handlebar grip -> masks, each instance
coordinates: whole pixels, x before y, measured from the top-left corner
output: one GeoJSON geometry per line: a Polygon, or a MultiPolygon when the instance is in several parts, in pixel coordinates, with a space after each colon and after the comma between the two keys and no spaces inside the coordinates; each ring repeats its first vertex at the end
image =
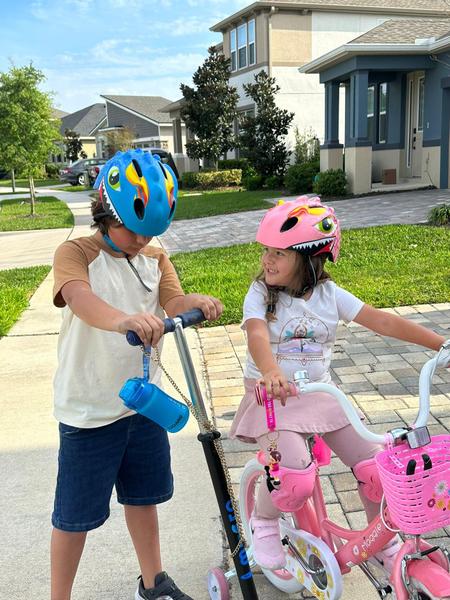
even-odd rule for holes
{"type": "MultiPolygon", "coordinates": [[[[205,321],[205,317],[201,309],[196,308],[176,316],[181,320],[183,328],[185,328],[205,321]]],[[[129,344],[133,346],[137,346],[142,345],[142,341],[136,332],[129,330],[126,334],[126,338],[129,344]]],[[[164,318],[164,334],[172,332],[175,330],[175,320],[171,318],[164,318]]]]}

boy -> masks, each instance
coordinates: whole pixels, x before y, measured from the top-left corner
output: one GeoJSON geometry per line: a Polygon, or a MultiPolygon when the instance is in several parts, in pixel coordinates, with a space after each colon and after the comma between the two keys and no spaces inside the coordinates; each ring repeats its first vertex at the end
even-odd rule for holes
{"type": "MultiPolygon", "coordinates": [[[[51,551],[51,600],[69,600],[73,583],[88,531],[102,525],[108,518],[112,487],[116,486],[118,501],[124,505],[125,517],[141,569],[136,599],[191,600],[162,569],[156,505],[172,497],[173,486],[167,433],[155,423],[125,407],[118,396],[123,382],[141,372],[141,353],[127,344],[122,334],[134,330],[147,345],[162,347],[164,310],[170,317],[193,308],[201,308],[209,321],[219,318],[223,307],[217,299],[195,294],[184,295],[174,268],[165,254],[159,249],[147,245],[153,236],[160,235],[169,227],[176,205],[177,183],[172,170],[150,154],[139,149],[117,154],[105,164],[95,184],[99,191],[99,201],[92,202],[95,235],[65,242],[56,250],[54,262],[54,305],[64,308],[58,347],[58,366],[54,382],[55,412],[60,432],[59,468],[55,497],[51,551]]],[[[152,364],[150,379],[156,385],[160,383],[161,371],[152,364]]]]}

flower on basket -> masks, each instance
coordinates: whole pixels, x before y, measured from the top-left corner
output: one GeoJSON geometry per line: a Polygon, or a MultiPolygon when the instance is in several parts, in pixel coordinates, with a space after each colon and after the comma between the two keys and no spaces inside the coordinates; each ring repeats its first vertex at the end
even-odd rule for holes
{"type": "Polygon", "coordinates": [[[440,496],[445,494],[446,493],[448,488],[447,483],[445,480],[442,480],[438,482],[435,487],[435,491],[436,495],[440,496]]]}

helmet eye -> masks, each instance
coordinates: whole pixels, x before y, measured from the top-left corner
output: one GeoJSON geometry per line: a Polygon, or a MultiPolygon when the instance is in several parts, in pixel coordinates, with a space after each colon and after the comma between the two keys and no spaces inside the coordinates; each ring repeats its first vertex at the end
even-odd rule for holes
{"type": "Polygon", "coordinates": [[[108,182],[112,189],[117,190],[115,191],[120,191],[120,174],[119,169],[117,166],[113,166],[109,171],[108,176],[108,182]]]}
{"type": "Polygon", "coordinates": [[[323,233],[329,233],[333,232],[335,228],[335,224],[332,218],[328,217],[327,217],[317,224],[317,228],[323,233]]]}
{"type": "Polygon", "coordinates": [[[283,224],[280,230],[280,232],[284,232],[289,230],[293,228],[298,222],[298,218],[296,217],[289,217],[283,224]]]}

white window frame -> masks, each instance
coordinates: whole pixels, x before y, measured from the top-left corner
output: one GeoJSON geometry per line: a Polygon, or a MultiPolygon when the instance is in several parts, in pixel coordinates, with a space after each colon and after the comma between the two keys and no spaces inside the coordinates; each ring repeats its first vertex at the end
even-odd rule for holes
{"type": "Polygon", "coordinates": [[[237,27],[237,66],[238,70],[242,69],[247,67],[248,62],[247,51],[247,22],[237,27]],[[240,45],[239,36],[240,38],[240,32],[244,32],[245,38],[244,43],[240,45]],[[241,59],[241,49],[245,49],[245,53],[242,54],[245,58],[245,64],[241,64],[240,57],[241,59]]]}
{"type": "Polygon", "coordinates": [[[381,82],[378,86],[378,125],[377,142],[380,144],[385,144],[387,141],[387,123],[388,101],[388,87],[387,82],[381,82]],[[384,116],[385,128],[385,136],[383,140],[381,137],[381,117],[384,116]],[[384,90],[385,104],[384,110],[382,110],[381,105],[382,90],[384,90]]]}
{"type": "Polygon", "coordinates": [[[255,19],[250,19],[247,24],[247,33],[248,55],[248,66],[256,64],[256,23],[255,19]],[[254,59],[251,63],[250,58],[251,54],[250,52],[250,48],[253,44],[253,55],[254,59]],[[250,39],[250,28],[251,24],[253,27],[253,39],[250,39]]]}
{"type": "Polygon", "coordinates": [[[230,32],[230,59],[231,63],[230,67],[232,72],[236,71],[237,69],[237,33],[236,29],[232,29],[230,32]],[[233,66],[233,53],[234,55],[234,69],[233,66]]]}

